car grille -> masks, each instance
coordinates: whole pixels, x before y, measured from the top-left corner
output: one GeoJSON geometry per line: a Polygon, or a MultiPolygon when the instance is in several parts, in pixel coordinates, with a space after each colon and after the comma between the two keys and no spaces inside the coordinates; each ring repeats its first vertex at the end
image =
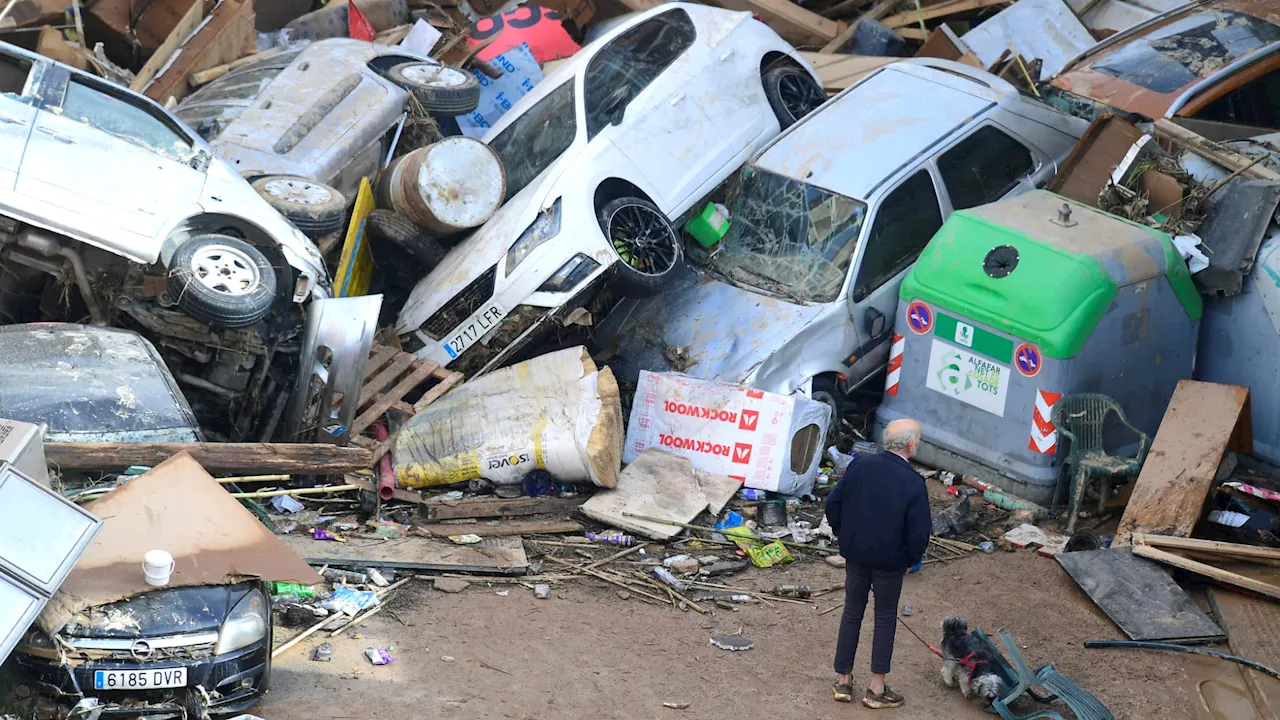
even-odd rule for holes
{"type": "Polygon", "coordinates": [[[460,324],[492,297],[495,283],[496,264],[488,269],[456,295],[424,322],[420,330],[434,339],[439,340],[460,324]]]}
{"type": "Polygon", "coordinates": [[[65,638],[69,656],[87,660],[111,660],[131,662],[141,662],[184,659],[196,659],[212,656],[218,637],[216,630],[169,636],[137,639],[65,638]],[[146,643],[146,652],[140,655],[135,652],[140,640],[146,643]]]}

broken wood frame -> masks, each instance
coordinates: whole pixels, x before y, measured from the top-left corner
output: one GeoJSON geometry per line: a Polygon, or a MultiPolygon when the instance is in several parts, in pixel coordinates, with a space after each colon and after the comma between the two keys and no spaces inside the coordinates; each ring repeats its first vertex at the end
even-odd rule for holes
{"type": "MultiPolygon", "coordinates": [[[[351,443],[373,451],[372,463],[377,463],[395,443],[398,431],[382,442],[360,436],[388,411],[399,412],[405,421],[419,412],[450,390],[463,382],[465,378],[461,373],[447,370],[436,364],[386,345],[375,343],[366,366],[363,385],[357,407],[362,409],[352,423],[350,433],[351,443]],[[421,393],[416,401],[410,403],[405,399],[416,393],[421,393]]],[[[334,409],[340,406],[341,398],[334,398],[334,409]]]]}

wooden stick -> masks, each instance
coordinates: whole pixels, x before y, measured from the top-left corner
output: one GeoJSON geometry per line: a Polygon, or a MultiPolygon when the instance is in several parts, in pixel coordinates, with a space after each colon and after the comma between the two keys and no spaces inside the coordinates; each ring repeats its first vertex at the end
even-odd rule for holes
{"type": "Polygon", "coordinates": [[[1134,533],[1133,544],[1174,549],[1194,550],[1237,557],[1243,559],[1256,558],[1280,560],[1280,549],[1217,541],[1212,541],[1190,538],[1134,533]]]}
{"type": "Polygon", "coordinates": [[[1217,581],[1252,591],[1270,598],[1280,600],[1280,587],[1259,581],[1228,571],[1146,545],[1133,545],[1134,555],[1157,561],[1210,578],[1217,581]]]}
{"type": "Polygon", "coordinates": [[[352,627],[362,622],[371,616],[376,614],[385,608],[385,605],[379,605],[358,616],[353,617],[351,621],[330,633],[329,637],[335,637],[352,627]]]}
{"type": "Polygon", "coordinates": [[[638,589],[610,577],[596,570],[581,569],[569,562],[552,556],[547,556],[546,559],[573,568],[609,583],[635,593],[659,602],[661,604],[670,604],[667,600],[638,589]]]}
{"type": "Polygon", "coordinates": [[[654,587],[660,587],[665,590],[670,595],[684,602],[700,614],[706,614],[707,611],[702,608],[679,592],[667,585],[660,583],[646,575],[637,571],[633,571],[633,575],[639,576],[644,582],[654,587]]]}
{"type": "Polygon", "coordinates": [[[279,482],[291,480],[291,476],[286,474],[277,474],[273,475],[258,475],[216,478],[218,483],[223,484],[246,482],[279,482]]]}
{"type": "Polygon", "coordinates": [[[328,486],[308,488],[277,490],[260,491],[240,493],[229,493],[233,498],[263,498],[290,495],[330,494],[360,489],[357,485],[348,484],[346,485],[328,486]]]}
{"type": "MultiPolygon", "coordinates": [[[[645,521],[689,529],[700,530],[725,534],[723,531],[710,527],[689,524],[627,512],[622,512],[623,516],[645,521]]],[[[828,548],[783,540],[776,540],[786,546],[834,554],[838,552],[838,549],[828,548]]],[[[742,538],[746,540],[758,541],[766,544],[774,541],[763,538],[742,538]]]]}
{"type": "Polygon", "coordinates": [[[581,569],[587,570],[594,569],[606,564],[612,562],[632,553],[650,545],[650,542],[644,542],[624,550],[592,563],[581,569]]]}
{"type": "Polygon", "coordinates": [[[844,603],[840,603],[840,604],[819,612],[819,616],[824,615],[841,608],[844,606],[844,603]]]}
{"type": "Polygon", "coordinates": [[[307,637],[308,637],[339,618],[336,616],[328,616],[279,647],[272,651],[271,657],[274,658],[293,647],[307,637]]]}

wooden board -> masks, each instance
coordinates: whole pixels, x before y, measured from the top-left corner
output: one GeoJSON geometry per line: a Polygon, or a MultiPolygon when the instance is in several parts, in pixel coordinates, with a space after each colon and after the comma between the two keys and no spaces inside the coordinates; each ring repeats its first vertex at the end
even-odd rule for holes
{"type": "Polygon", "coordinates": [[[1135,555],[1150,559],[1200,575],[1225,584],[1240,588],[1275,599],[1280,601],[1280,586],[1260,581],[1232,571],[1225,570],[1217,566],[1191,559],[1146,545],[1137,545],[1132,548],[1135,555]]]}
{"type": "Polygon", "coordinates": [[[489,522],[420,524],[415,526],[434,537],[441,538],[466,534],[478,535],[482,537],[515,536],[542,534],[577,533],[585,529],[582,524],[567,520],[526,520],[490,523],[489,522]]]}
{"type": "Polygon", "coordinates": [[[820,80],[828,94],[835,94],[851,86],[875,70],[888,64],[900,60],[900,58],[809,52],[800,52],[801,56],[811,64],[817,72],[820,80]]]}
{"type": "Polygon", "coordinates": [[[1252,451],[1252,434],[1248,388],[1182,379],[1177,386],[1134,486],[1134,491],[1121,519],[1115,540],[1116,544],[1129,544],[1131,533],[1188,537],[1200,518],[1207,495],[1224,454],[1233,451],[1247,454],[1252,451]]]}
{"type": "Polygon", "coordinates": [[[814,47],[835,39],[844,27],[843,23],[831,20],[801,7],[788,0],[711,0],[709,4],[732,10],[748,11],[757,14],[777,33],[789,42],[799,47],[814,47]]]}
{"type": "Polygon", "coordinates": [[[119,471],[131,466],[155,466],[181,452],[187,451],[209,472],[332,474],[369,469],[372,463],[371,453],[365,449],[324,444],[234,443],[123,443],[51,442],[44,445],[46,458],[50,465],[63,470],[119,471]]]}
{"type": "Polygon", "coordinates": [[[331,541],[320,541],[301,536],[281,536],[285,543],[312,565],[328,565],[336,567],[385,567],[401,569],[459,572],[478,572],[509,575],[524,575],[529,564],[520,538],[506,537],[488,538],[476,545],[456,545],[450,541],[431,538],[411,537],[398,540],[379,541],[356,539],[343,543],[331,541]]]}
{"type": "Polygon", "coordinates": [[[146,63],[139,71],[130,85],[130,89],[136,92],[141,92],[148,86],[159,71],[200,24],[203,11],[203,0],[196,0],[146,63]]]}
{"type": "MultiPolygon", "coordinates": [[[[1210,603],[1228,635],[1228,643],[1232,653],[1273,668],[1280,668],[1280,604],[1217,588],[1209,588],[1208,595],[1210,603]]],[[[1280,713],[1280,680],[1253,670],[1242,668],[1247,686],[1259,715],[1266,718],[1276,718],[1280,713]]]]}
{"type": "Polygon", "coordinates": [[[553,513],[568,513],[574,511],[586,500],[586,496],[577,498],[526,497],[507,499],[491,497],[463,499],[453,504],[447,504],[437,498],[422,501],[422,516],[429,522],[454,519],[522,516],[553,513]]]}
{"type": "Polygon", "coordinates": [[[1280,560],[1280,549],[1275,548],[1226,542],[1134,533],[1133,544],[1144,544],[1165,549],[1198,551],[1219,556],[1231,556],[1241,560],[1261,559],[1270,560],[1280,560]]]}
{"type": "Polygon", "coordinates": [[[1050,182],[1049,190],[1092,207],[1097,207],[1101,190],[1107,185],[1113,172],[1136,141],[1144,134],[1131,123],[1115,114],[1106,114],[1097,118],[1091,123],[1050,182]]]}
{"type": "Polygon", "coordinates": [[[843,29],[822,48],[822,52],[835,52],[842,49],[855,36],[861,22],[866,19],[879,20],[898,6],[900,0],[878,0],[873,7],[861,15],[853,22],[843,29]]]}
{"type": "Polygon", "coordinates": [[[1155,126],[1158,136],[1186,148],[1231,171],[1242,170],[1241,176],[1272,180],[1280,180],[1280,174],[1266,167],[1262,163],[1253,164],[1251,159],[1206,138],[1167,119],[1155,120],[1155,126]]]}
{"type": "Polygon", "coordinates": [[[990,7],[1010,4],[1010,0],[954,0],[925,7],[919,10],[913,9],[898,13],[884,18],[881,22],[891,28],[898,28],[918,23],[922,20],[927,22],[931,20],[990,7]]]}
{"type": "Polygon", "coordinates": [[[192,74],[238,60],[254,47],[254,4],[252,0],[226,0],[216,6],[208,21],[182,45],[179,56],[147,86],[145,94],[163,105],[171,96],[181,101],[190,91],[187,80],[192,74]]]}
{"type": "Polygon", "coordinates": [[[1168,571],[1155,563],[1136,557],[1132,548],[1114,548],[1058,554],[1055,559],[1099,608],[1131,639],[1151,641],[1206,641],[1222,639],[1225,634],[1174,581],[1168,571]]]}

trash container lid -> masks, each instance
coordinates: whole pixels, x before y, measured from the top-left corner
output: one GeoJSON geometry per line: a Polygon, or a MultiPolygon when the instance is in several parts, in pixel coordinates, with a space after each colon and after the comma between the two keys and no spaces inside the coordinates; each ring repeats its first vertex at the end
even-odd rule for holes
{"type": "Polygon", "coordinates": [[[904,281],[899,296],[904,300],[921,299],[1036,344],[1047,357],[1070,358],[1078,353],[1109,306],[1118,288],[1166,275],[1187,316],[1199,320],[1203,304],[1192,283],[1184,261],[1166,234],[1045,191],[1034,191],[988,205],[953,213],[931,240],[904,281]],[[1064,205],[1070,210],[1064,223],[1059,214],[1064,205]]]}

